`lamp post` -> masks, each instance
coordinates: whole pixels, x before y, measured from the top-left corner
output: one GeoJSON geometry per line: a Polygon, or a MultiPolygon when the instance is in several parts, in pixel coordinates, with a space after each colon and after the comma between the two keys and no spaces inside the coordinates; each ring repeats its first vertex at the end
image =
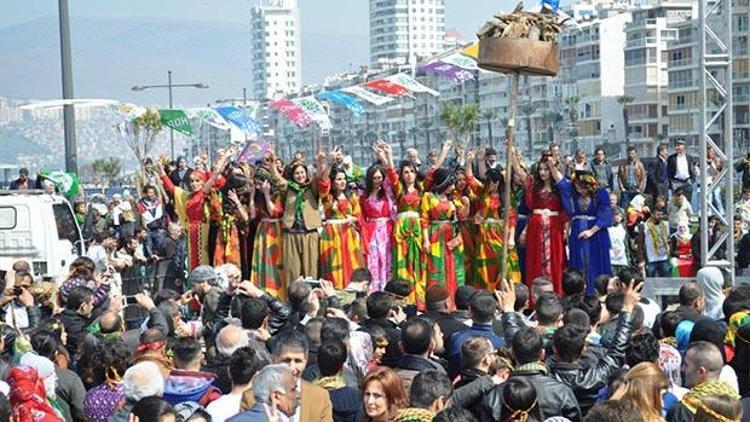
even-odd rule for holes
{"type": "MultiPolygon", "coordinates": [[[[70,38],[69,11],[67,0],[58,0],[59,14],[59,23],[60,41],[62,80],[63,99],[71,99],[74,97],[72,75],[72,64],[70,38]]],[[[66,171],[77,173],[77,154],[75,124],[75,114],[73,105],[69,104],[64,106],[63,111],[64,124],[65,154],[66,171]]]]}
{"type": "MultiPolygon", "coordinates": [[[[209,88],[208,84],[202,83],[180,84],[172,84],[172,70],[167,70],[168,78],[168,83],[165,85],[136,85],[131,88],[132,91],[143,91],[147,89],[158,88],[167,88],[169,95],[169,108],[173,109],[173,94],[172,92],[173,88],[180,88],[189,87],[203,89],[209,88]]],[[[174,159],[174,142],[173,129],[170,128],[170,148],[172,161],[174,159]]]]}

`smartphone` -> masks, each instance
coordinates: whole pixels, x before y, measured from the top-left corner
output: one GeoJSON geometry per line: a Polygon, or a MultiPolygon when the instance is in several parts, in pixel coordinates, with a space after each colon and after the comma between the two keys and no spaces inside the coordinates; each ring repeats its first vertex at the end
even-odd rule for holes
{"type": "Polygon", "coordinates": [[[13,286],[13,295],[16,296],[20,296],[23,292],[23,288],[20,286],[17,285],[13,286]]]}
{"type": "Polygon", "coordinates": [[[123,307],[137,305],[138,303],[136,299],[135,300],[135,296],[128,295],[122,297],[122,305],[123,307]]]}
{"type": "Polygon", "coordinates": [[[307,284],[314,288],[319,287],[320,287],[321,284],[319,280],[317,279],[309,278],[305,278],[303,281],[307,284]]]}

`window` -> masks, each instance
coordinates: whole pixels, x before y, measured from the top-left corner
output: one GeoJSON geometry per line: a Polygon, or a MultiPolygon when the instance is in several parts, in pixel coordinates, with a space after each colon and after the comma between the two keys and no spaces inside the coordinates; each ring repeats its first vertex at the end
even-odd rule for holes
{"type": "MultiPolygon", "coordinates": [[[[68,240],[74,245],[79,239],[78,231],[75,220],[70,208],[67,204],[53,204],[53,212],[57,226],[58,236],[59,240],[68,240]]],[[[4,228],[4,218],[2,215],[2,209],[0,209],[0,228],[4,228]]],[[[13,209],[14,217],[15,219],[15,209],[13,209]]]]}
{"type": "Polygon", "coordinates": [[[16,209],[13,207],[0,207],[0,230],[9,230],[15,228],[16,224],[16,209]]]}

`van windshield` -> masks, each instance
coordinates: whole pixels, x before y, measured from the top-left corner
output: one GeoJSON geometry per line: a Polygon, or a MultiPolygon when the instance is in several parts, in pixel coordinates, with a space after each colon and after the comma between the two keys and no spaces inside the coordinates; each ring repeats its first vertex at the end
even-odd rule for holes
{"type": "Polygon", "coordinates": [[[57,227],[58,237],[61,240],[69,240],[73,246],[79,239],[79,235],[74,217],[68,205],[63,203],[61,204],[53,204],[53,210],[57,227]]]}

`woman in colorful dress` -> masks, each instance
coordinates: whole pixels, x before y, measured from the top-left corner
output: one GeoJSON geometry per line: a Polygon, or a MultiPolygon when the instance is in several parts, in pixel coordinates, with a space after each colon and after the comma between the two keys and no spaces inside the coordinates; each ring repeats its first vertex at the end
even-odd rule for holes
{"type": "Polygon", "coordinates": [[[240,244],[247,231],[249,220],[249,213],[246,205],[247,201],[243,203],[240,198],[246,198],[250,195],[254,195],[254,188],[249,182],[242,168],[237,163],[230,163],[222,174],[226,181],[222,188],[216,192],[220,200],[217,206],[219,227],[213,257],[213,266],[217,267],[227,263],[233,264],[240,267],[242,263],[241,248],[240,244]]]}
{"type": "Polygon", "coordinates": [[[436,284],[445,286],[448,290],[451,297],[455,297],[456,290],[465,283],[465,275],[463,261],[463,241],[457,222],[458,217],[466,217],[469,212],[469,203],[468,198],[464,197],[459,201],[454,201],[451,196],[455,188],[456,177],[454,171],[438,167],[433,173],[431,191],[423,193],[420,208],[423,236],[423,250],[425,254],[427,272],[426,277],[426,283],[428,287],[436,284]]]}
{"type": "Polygon", "coordinates": [[[277,185],[281,178],[275,166],[260,167],[256,170],[254,180],[257,187],[254,195],[249,200],[250,218],[258,221],[253,246],[252,263],[250,281],[257,287],[278,297],[282,300],[286,300],[286,289],[282,274],[282,242],[281,219],[284,209],[278,190],[272,190],[272,184],[277,185]]]}
{"type": "Polygon", "coordinates": [[[676,232],[670,237],[670,250],[673,256],[672,261],[673,277],[693,277],[696,275],[691,245],[692,239],[687,220],[678,222],[676,232]]]}
{"type": "Polygon", "coordinates": [[[283,280],[288,283],[300,277],[318,278],[319,252],[319,230],[322,225],[321,215],[319,211],[318,184],[321,175],[327,172],[325,154],[319,152],[316,157],[318,174],[312,177],[304,161],[299,160],[291,162],[285,171],[285,178],[281,181],[280,186],[284,200],[284,212],[282,218],[282,238],[283,280]]]}
{"type": "Polygon", "coordinates": [[[174,208],[180,222],[185,229],[188,261],[187,271],[191,270],[200,265],[210,265],[208,250],[209,211],[209,194],[214,185],[223,185],[223,178],[220,171],[224,166],[229,155],[225,154],[219,158],[217,165],[219,171],[215,171],[209,178],[205,173],[197,171],[192,172],[189,178],[190,192],[174,185],[171,179],[166,174],[161,166],[159,166],[160,176],[165,189],[173,196],[174,208]]]}
{"type": "MultiPolygon", "coordinates": [[[[391,236],[393,228],[392,212],[393,204],[390,189],[385,182],[386,171],[380,164],[374,164],[368,168],[365,178],[365,194],[360,198],[360,202],[363,219],[361,236],[366,265],[372,275],[372,282],[369,287],[370,292],[382,291],[386,284],[391,278],[392,241],[391,236]]],[[[377,156],[381,154],[377,145],[373,148],[377,156]]]]}
{"type": "Polygon", "coordinates": [[[520,164],[517,158],[512,159],[513,171],[525,180],[525,194],[524,201],[530,212],[528,222],[520,237],[520,242],[526,246],[525,265],[526,283],[530,289],[535,278],[542,276],[548,277],[552,281],[554,290],[558,295],[562,295],[562,276],[566,263],[566,256],[564,238],[565,218],[561,201],[550,171],[551,166],[548,155],[543,155],[540,161],[532,169],[532,175],[528,173],[520,164]]]}
{"type": "MultiPolygon", "coordinates": [[[[504,177],[498,168],[491,168],[485,172],[485,185],[473,177],[473,171],[474,151],[468,151],[466,159],[466,180],[469,187],[477,198],[477,211],[474,215],[474,221],[479,228],[476,257],[471,257],[476,263],[475,267],[480,284],[474,287],[495,290],[501,270],[501,265],[503,257],[505,222],[503,198],[499,188],[504,185],[504,177]]],[[[521,283],[521,277],[517,254],[515,250],[515,210],[511,210],[510,215],[507,216],[510,229],[508,236],[507,272],[505,278],[517,283],[521,283]]]]}
{"type": "Polygon", "coordinates": [[[425,281],[425,270],[422,252],[422,229],[419,212],[422,193],[422,186],[417,179],[418,171],[412,161],[406,160],[402,161],[397,171],[394,165],[391,145],[383,143],[381,147],[382,155],[381,159],[386,163],[388,182],[394,194],[397,214],[393,230],[393,278],[409,282],[412,286],[412,290],[408,300],[409,304],[416,304],[419,310],[424,309],[425,281]]]}
{"type": "Polygon", "coordinates": [[[345,168],[334,164],[341,158],[340,150],[334,150],[329,157],[330,174],[323,174],[319,186],[319,196],[323,206],[325,218],[320,239],[320,278],[331,281],[336,289],[344,289],[351,280],[352,271],[362,267],[361,245],[358,226],[361,215],[358,195],[348,192],[348,186],[345,168]]]}
{"type": "Polygon", "coordinates": [[[557,187],[560,193],[563,206],[567,214],[571,217],[571,221],[569,241],[570,263],[569,267],[579,269],[587,276],[587,294],[594,294],[595,279],[599,275],[612,273],[609,251],[611,247],[610,240],[607,228],[612,224],[613,219],[609,196],[607,189],[600,186],[592,172],[576,170],[571,181],[556,168],[556,163],[550,162],[550,168],[553,177],[557,182],[557,187]]]}

